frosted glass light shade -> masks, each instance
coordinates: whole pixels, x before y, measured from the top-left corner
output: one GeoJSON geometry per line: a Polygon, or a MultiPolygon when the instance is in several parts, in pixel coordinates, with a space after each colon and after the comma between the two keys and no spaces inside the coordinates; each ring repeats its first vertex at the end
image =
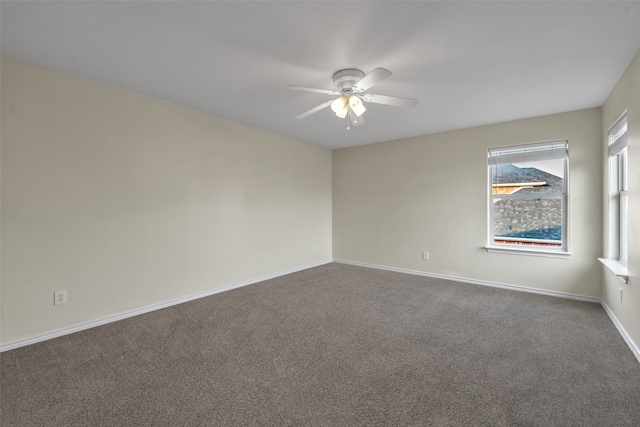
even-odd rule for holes
{"type": "Polygon", "coordinates": [[[343,108],[335,113],[340,118],[345,118],[348,112],[349,107],[345,104],[343,108]]]}
{"type": "Polygon", "coordinates": [[[344,96],[342,96],[338,98],[331,104],[331,109],[336,113],[337,113],[345,109],[346,104],[347,100],[344,96]]]}
{"type": "Polygon", "coordinates": [[[359,117],[366,111],[366,109],[359,98],[355,95],[353,95],[349,97],[349,105],[352,109],[358,118],[359,117]]]}

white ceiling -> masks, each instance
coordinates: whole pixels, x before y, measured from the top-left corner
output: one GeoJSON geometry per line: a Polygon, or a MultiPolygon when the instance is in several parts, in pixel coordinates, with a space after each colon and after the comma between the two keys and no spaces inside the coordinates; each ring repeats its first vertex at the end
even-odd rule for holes
{"type": "Polygon", "coordinates": [[[640,2],[540,2],[425,2],[217,1],[17,2],[1,1],[1,54],[152,97],[332,149],[353,146],[529,117],[600,106],[640,48],[640,2]],[[327,95],[289,90],[288,84],[333,89],[332,74],[339,69],[354,67],[367,73],[379,66],[393,71],[393,76],[377,85],[370,92],[420,99],[415,110],[367,103],[366,124],[348,131],[345,123],[327,109],[297,121],[293,117],[330,99],[327,95]]]}

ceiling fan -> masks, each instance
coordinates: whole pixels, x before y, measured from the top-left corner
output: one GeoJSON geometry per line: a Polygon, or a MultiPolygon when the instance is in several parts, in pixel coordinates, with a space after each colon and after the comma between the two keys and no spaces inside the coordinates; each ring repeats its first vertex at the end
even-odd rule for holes
{"type": "Polygon", "coordinates": [[[393,73],[383,68],[377,68],[366,75],[360,70],[350,68],[337,71],[333,76],[333,82],[338,90],[330,90],[294,85],[287,87],[291,89],[325,94],[339,97],[323,103],[295,117],[297,119],[301,119],[330,106],[339,118],[347,118],[347,129],[350,129],[350,124],[358,126],[364,123],[363,114],[366,110],[363,101],[380,104],[409,108],[413,108],[418,104],[418,100],[414,99],[368,93],[364,93],[376,84],[390,77],[393,73]]]}

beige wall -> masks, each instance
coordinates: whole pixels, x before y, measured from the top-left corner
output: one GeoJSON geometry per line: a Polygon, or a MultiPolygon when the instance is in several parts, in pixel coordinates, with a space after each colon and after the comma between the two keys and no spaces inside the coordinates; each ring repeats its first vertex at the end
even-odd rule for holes
{"type": "MultiPolygon", "coordinates": [[[[634,342],[636,346],[640,346],[640,209],[640,141],[640,52],[634,60],[614,89],[603,107],[603,125],[602,146],[601,150],[605,168],[609,165],[606,160],[607,152],[607,131],[626,110],[627,114],[628,137],[629,191],[629,240],[628,245],[629,265],[629,281],[626,285],[603,266],[604,276],[603,299],[634,342]],[[620,299],[620,289],[624,290],[621,303],[620,299]]],[[[608,187],[604,186],[605,197],[603,225],[605,246],[603,255],[612,258],[616,256],[616,250],[611,241],[615,241],[609,219],[611,208],[608,193],[608,187]]],[[[605,173],[605,184],[608,173],[605,173]]]]}
{"type": "Polygon", "coordinates": [[[607,196],[602,180],[607,128],[628,109],[630,165],[640,164],[640,58],[637,56],[603,107],[333,151],[327,150],[152,99],[2,57],[1,153],[2,217],[0,339],[4,343],[118,313],[321,262],[333,258],[603,298],[635,342],[640,341],[640,241],[639,192],[640,170],[630,167],[630,283],[626,286],[594,260],[610,252],[607,196]],[[490,147],[568,138],[570,157],[570,259],[487,253],[486,151],[490,147]],[[53,307],[53,290],[67,289],[69,304],[53,307]],[[422,251],[430,251],[431,261],[422,260],[422,251]],[[623,303],[619,302],[619,287],[624,287],[623,303]]]}
{"type": "Polygon", "coordinates": [[[601,254],[601,120],[600,108],[510,122],[333,151],[333,258],[471,279],[509,284],[595,297],[601,294],[600,265],[596,260],[601,254]],[[569,196],[569,249],[573,254],[570,259],[561,259],[485,252],[487,232],[487,148],[553,140],[568,139],[570,163],[569,196]],[[422,260],[422,251],[430,252],[430,261],[422,260]]]}
{"type": "Polygon", "coordinates": [[[1,81],[2,155],[2,236],[1,339],[4,343],[118,313],[321,262],[331,259],[331,151],[134,94],[2,57],[1,81]],[[53,291],[67,289],[68,304],[53,307],[53,291]]]}

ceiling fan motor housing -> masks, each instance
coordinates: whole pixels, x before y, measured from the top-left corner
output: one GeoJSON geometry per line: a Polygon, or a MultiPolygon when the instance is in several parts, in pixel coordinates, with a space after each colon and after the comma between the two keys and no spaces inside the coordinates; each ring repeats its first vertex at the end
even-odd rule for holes
{"type": "Polygon", "coordinates": [[[353,86],[364,77],[365,74],[360,70],[356,69],[344,69],[336,72],[333,76],[333,83],[341,92],[346,90],[350,90],[352,86],[353,86]]]}

